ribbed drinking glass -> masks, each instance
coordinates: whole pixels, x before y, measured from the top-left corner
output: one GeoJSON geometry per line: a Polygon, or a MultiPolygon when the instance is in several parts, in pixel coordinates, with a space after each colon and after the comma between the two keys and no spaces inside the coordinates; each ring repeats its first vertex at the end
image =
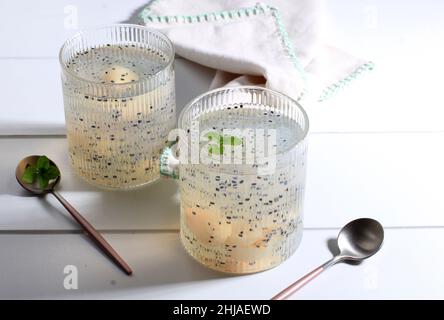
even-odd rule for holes
{"type": "Polygon", "coordinates": [[[167,140],[168,133],[175,125],[175,87],[173,63],[174,51],[171,41],[161,33],[141,26],[120,24],[80,32],[64,43],[59,56],[62,69],[62,80],[67,134],[71,164],[77,173],[89,182],[100,187],[124,189],[139,186],[156,180],[159,176],[159,155],[167,140]]]}
{"type": "Polygon", "coordinates": [[[179,130],[188,134],[180,136],[176,153],[168,147],[162,155],[162,173],[178,179],[181,201],[181,240],[188,253],[204,265],[220,271],[232,273],[247,273],[261,271],[278,265],[290,256],[298,246],[302,235],[303,205],[305,181],[308,119],[306,113],[296,101],[278,92],[258,87],[236,87],[216,89],[198,97],[186,106],[179,117],[179,130]]]}

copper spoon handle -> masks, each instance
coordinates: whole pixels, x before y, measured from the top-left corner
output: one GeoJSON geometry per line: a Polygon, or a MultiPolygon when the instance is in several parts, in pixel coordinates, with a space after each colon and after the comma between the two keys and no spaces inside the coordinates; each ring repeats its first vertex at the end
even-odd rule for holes
{"type": "Polygon", "coordinates": [[[87,233],[96,243],[116,264],[120,266],[127,275],[132,275],[132,270],[129,266],[102,236],[77,210],[71,206],[69,202],[65,199],[56,191],[52,190],[51,192],[60,202],[87,233]]]}
{"type": "Polygon", "coordinates": [[[285,300],[301,288],[306,284],[316,277],[323,271],[325,270],[323,266],[320,266],[314,270],[304,276],[283,290],[272,298],[270,299],[273,300],[285,300]]]}
{"type": "Polygon", "coordinates": [[[302,277],[270,299],[273,300],[285,300],[297,291],[324,271],[338,262],[342,261],[345,257],[338,255],[333,258],[317,268],[302,277]]]}

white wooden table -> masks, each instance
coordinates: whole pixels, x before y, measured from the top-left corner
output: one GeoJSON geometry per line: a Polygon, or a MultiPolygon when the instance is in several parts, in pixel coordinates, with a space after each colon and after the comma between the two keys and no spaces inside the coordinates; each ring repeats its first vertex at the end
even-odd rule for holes
{"type": "MultiPolygon", "coordinates": [[[[354,84],[342,94],[322,104],[306,106],[311,121],[304,238],[296,254],[279,267],[259,274],[231,277],[208,270],[192,260],[182,249],[178,237],[178,195],[174,181],[162,181],[148,188],[132,192],[101,192],[86,184],[74,175],[67,161],[67,148],[64,136],[26,136],[19,132],[6,132],[7,124],[19,120],[24,113],[33,114],[38,125],[45,115],[38,112],[43,104],[57,106],[57,117],[64,118],[57,55],[60,44],[74,32],[66,22],[67,12],[78,11],[78,28],[131,20],[131,16],[145,4],[144,0],[134,0],[125,4],[119,0],[29,1],[1,1],[0,6],[0,86],[1,90],[0,121],[0,298],[130,298],[153,299],[267,299],[290,282],[330,257],[327,243],[348,220],[363,216],[378,218],[386,227],[386,241],[380,253],[359,266],[339,265],[321,276],[294,297],[299,299],[424,298],[444,298],[444,107],[442,91],[444,24],[441,18],[444,4],[433,0],[411,2],[372,0],[363,1],[332,0],[327,3],[327,37],[331,43],[353,54],[371,59],[378,65],[374,72],[354,84]],[[17,186],[13,174],[17,161],[27,154],[47,154],[60,164],[64,177],[60,190],[104,235],[134,269],[134,277],[127,277],[94,247],[60,206],[49,197],[45,200],[30,197],[17,186]],[[78,290],[66,290],[63,285],[65,265],[78,267],[79,285],[78,290]]],[[[176,59],[178,110],[194,96],[207,90],[213,71],[183,60],[176,59]]]]}

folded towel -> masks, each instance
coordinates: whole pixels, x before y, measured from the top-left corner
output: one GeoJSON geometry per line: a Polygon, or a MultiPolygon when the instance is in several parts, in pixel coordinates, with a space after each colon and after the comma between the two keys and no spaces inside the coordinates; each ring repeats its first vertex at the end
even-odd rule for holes
{"type": "Polygon", "coordinates": [[[217,70],[210,88],[214,87],[252,84],[265,86],[282,92],[298,100],[316,99],[321,101],[331,96],[361,74],[373,68],[372,63],[352,56],[323,43],[321,30],[322,14],[322,2],[318,0],[268,0],[264,3],[257,3],[253,0],[153,0],[140,14],[141,23],[165,33],[174,43],[177,54],[187,59],[217,70]]]}

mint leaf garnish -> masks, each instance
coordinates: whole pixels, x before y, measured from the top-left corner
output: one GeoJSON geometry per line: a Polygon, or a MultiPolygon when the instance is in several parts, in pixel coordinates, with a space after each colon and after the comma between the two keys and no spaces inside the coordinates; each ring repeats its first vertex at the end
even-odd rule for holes
{"type": "Polygon", "coordinates": [[[239,138],[234,136],[224,136],[223,139],[223,144],[228,144],[233,146],[237,146],[242,144],[242,139],[239,138]]]}
{"type": "Polygon", "coordinates": [[[208,146],[208,151],[210,155],[218,155],[223,154],[224,150],[224,145],[226,145],[237,146],[242,145],[242,139],[235,136],[227,135],[222,136],[216,132],[214,131],[210,131],[212,132],[208,132],[205,136],[209,141],[217,141],[216,145],[213,144],[208,146]]]}
{"type": "Polygon", "coordinates": [[[213,131],[209,132],[204,136],[209,139],[207,140],[213,141],[217,141],[221,139],[221,137],[217,132],[213,131]]]}
{"type": "Polygon", "coordinates": [[[22,177],[22,180],[27,183],[30,184],[34,183],[36,177],[37,171],[37,167],[34,165],[29,165],[25,170],[25,171],[22,177]]]}
{"type": "Polygon", "coordinates": [[[223,153],[223,146],[221,145],[212,145],[208,146],[208,151],[210,155],[219,155],[223,153]]]}
{"type": "Polygon", "coordinates": [[[52,165],[50,165],[48,169],[44,172],[42,174],[43,177],[49,180],[52,180],[58,178],[60,175],[60,173],[57,167],[52,165]]]}
{"type": "Polygon", "coordinates": [[[49,183],[49,180],[40,175],[37,176],[37,182],[38,180],[39,187],[41,190],[45,190],[49,183]]]}
{"type": "Polygon", "coordinates": [[[41,190],[45,190],[48,186],[50,181],[56,179],[60,176],[60,172],[56,166],[51,164],[50,160],[45,156],[40,156],[37,161],[36,165],[31,164],[27,166],[21,179],[26,183],[33,184],[37,182],[41,190]]]}
{"type": "Polygon", "coordinates": [[[45,156],[41,156],[38,158],[37,165],[37,169],[41,170],[45,170],[49,169],[50,165],[50,163],[49,159],[45,156]]]}

